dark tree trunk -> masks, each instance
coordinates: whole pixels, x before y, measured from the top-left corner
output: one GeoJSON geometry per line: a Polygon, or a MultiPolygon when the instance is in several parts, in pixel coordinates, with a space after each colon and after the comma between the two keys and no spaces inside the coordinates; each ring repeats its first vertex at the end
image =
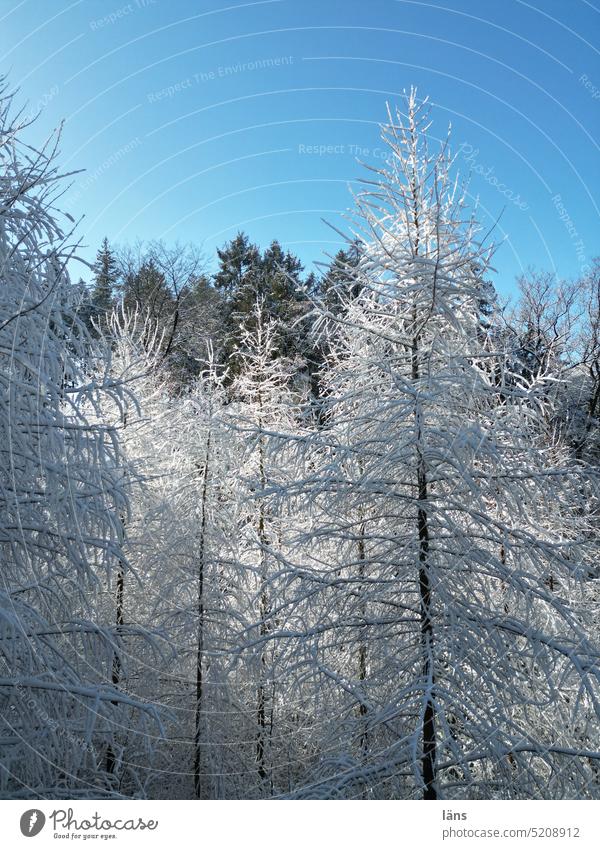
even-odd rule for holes
{"type": "MultiPolygon", "coordinates": [[[[430,536],[427,508],[428,496],[427,472],[422,443],[423,438],[420,405],[417,397],[415,404],[418,506],[417,513],[417,521],[419,560],[419,588],[422,661],[422,675],[425,691],[425,704],[422,723],[422,764],[423,798],[429,800],[437,800],[437,791],[435,783],[436,773],[436,713],[434,699],[434,689],[435,679],[433,663],[433,651],[434,637],[432,613],[432,597],[431,568],[429,560],[430,536]]],[[[412,377],[415,385],[420,378],[419,362],[418,337],[414,337],[412,349],[412,377]]],[[[417,318],[415,309],[415,328],[417,318]]]]}
{"type": "MultiPolygon", "coordinates": [[[[116,595],[116,637],[119,641],[124,621],[124,570],[122,562],[119,562],[117,574],[116,595]]],[[[121,679],[121,662],[118,649],[113,655],[111,680],[114,687],[118,689],[121,679]]],[[[114,774],[116,766],[116,758],[112,747],[109,745],[106,756],[106,769],[109,774],[114,774]]],[[[117,701],[112,703],[116,705],[117,701]]]]}
{"type": "MultiPolygon", "coordinates": [[[[259,631],[261,638],[266,637],[270,629],[268,618],[270,610],[267,569],[268,565],[267,550],[269,543],[267,533],[265,517],[264,494],[266,486],[265,453],[264,439],[261,432],[259,440],[259,470],[261,490],[261,497],[259,509],[258,536],[261,548],[261,579],[259,609],[260,625],[259,631]]],[[[267,651],[266,642],[262,643],[260,663],[260,676],[257,691],[257,723],[258,727],[256,749],[256,755],[259,778],[264,782],[269,776],[266,754],[267,722],[267,651]]],[[[262,399],[259,394],[259,431],[262,431],[262,399]]],[[[273,714],[271,713],[271,729],[273,724],[273,714]]],[[[272,776],[270,776],[270,785],[272,790],[272,776]]]]}
{"type": "Polygon", "coordinates": [[[203,664],[205,624],[204,619],[204,591],[207,511],[206,507],[208,487],[211,441],[211,434],[209,429],[206,445],[205,460],[202,475],[201,511],[198,557],[198,587],[197,604],[198,620],[196,666],[196,701],[194,739],[194,790],[196,798],[201,798],[202,792],[201,772],[203,696],[203,664]]]}

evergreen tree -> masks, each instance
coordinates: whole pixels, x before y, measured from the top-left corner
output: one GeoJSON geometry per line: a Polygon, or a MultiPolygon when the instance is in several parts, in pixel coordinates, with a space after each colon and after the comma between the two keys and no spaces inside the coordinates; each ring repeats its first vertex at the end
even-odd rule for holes
{"type": "Polygon", "coordinates": [[[355,297],[359,294],[355,271],[361,256],[361,246],[359,240],[353,240],[347,248],[340,249],[334,257],[322,278],[320,285],[320,295],[325,309],[335,314],[339,313],[355,297]]]}
{"type": "Polygon", "coordinates": [[[241,232],[221,249],[216,250],[220,265],[218,271],[214,276],[214,283],[216,288],[223,293],[226,299],[230,302],[241,292],[248,288],[256,295],[257,278],[260,261],[260,253],[258,248],[250,242],[247,235],[241,232]]]}
{"type": "Polygon", "coordinates": [[[217,251],[220,266],[213,279],[215,288],[223,293],[225,301],[225,341],[223,355],[233,377],[239,368],[239,359],[236,353],[243,335],[242,327],[249,328],[256,317],[256,301],[260,300],[264,316],[278,323],[278,341],[277,356],[307,358],[307,331],[301,320],[309,312],[309,300],[303,295],[301,275],[303,269],[300,260],[289,251],[284,251],[279,242],[274,239],[262,255],[257,246],[251,243],[245,234],[239,233],[233,240],[217,251]]]}
{"type": "Polygon", "coordinates": [[[112,311],[115,301],[115,294],[119,276],[119,269],[116,257],[110,246],[107,238],[105,237],[97,253],[95,262],[93,266],[94,278],[90,299],[89,321],[91,325],[100,327],[106,325],[108,314],[112,311]]]}

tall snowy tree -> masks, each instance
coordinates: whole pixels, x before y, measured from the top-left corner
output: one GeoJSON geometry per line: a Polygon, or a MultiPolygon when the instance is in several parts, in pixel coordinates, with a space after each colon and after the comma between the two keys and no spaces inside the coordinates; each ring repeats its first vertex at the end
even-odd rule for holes
{"type": "MultiPolygon", "coordinates": [[[[321,618],[298,644],[319,677],[320,696],[337,688],[339,709],[346,719],[324,730],[327,750],[340,749],[317,767],[317,778],[298,795],[360,795],[435,798],[513,798],[585,796],[593,792],[594,764],[600,757],[592,734],[584,741],[580,728],[598,728],[598,641],[580,604],[590,506],[581,468],[560,445],[545,442],[547,391],[555,378],[547,368],[528,377],[511,373],[511,358],[501,350],[491,351],[481,331],[481,283],[490,257],[452,179],[447,145],[432,154],[427,148],[427,109],[411,92],[405,113],[391,114],[382,134],[391,155],[358,199],[357,236],[365,246],[354,276],[358,294],[334,330],[324,382],[329,409],[315,446],[321,470],[294,484],[295,493],[306,487],[308,509],[315,510],[314,542],[332,539],[343,559],[335,569],[303,566],[293,577],[299,587],[298,606],[321,591],[321,618]],[[359,660],[347,659],[349,639],[359,660]],[[490,359],[501,374],[491,379],[490,359]]],[[[320,324],[331,329],[331,313],[324,312],[320,324]]]]}
{"type": "Polygon", "coordinates": [[[286,704],[283,694],[284,670],[281,665],[284,648],[272,637],[276,627],[282,628],[286,619],[282,600],[278,594],[278,577],[288,543],[290,519],[279,507],[276,494],[289,483],[294,471],[289,461],[289,442],[298,438],[301,428],[299,418],[302,396],[293,390],[294,363],[280,355],[277,321],[268,315],[265,299],[258,297],[247,323],[243,326],[238,351],[239,372],[231,387],[233,402],[228,418],[232,432],[240,442],[239,497],[241,507],[240,520],[239,563],[246,573],[246,603],[241,611],[246,625],[237,636],[238,649],[232,646],[234,653],[241,649],[255,687],[255,757],[259,796],[273,795],[278,782],[275,737],[282,737],[285,720],[281,710],[286,704]]]}

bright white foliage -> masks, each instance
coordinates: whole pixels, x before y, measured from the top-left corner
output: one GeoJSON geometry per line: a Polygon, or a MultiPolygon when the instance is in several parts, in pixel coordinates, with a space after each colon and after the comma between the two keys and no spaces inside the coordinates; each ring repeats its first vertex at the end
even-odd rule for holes
{"type": "Polygon", "coordinates": [[[91,619],[97,592],[120,552],[122,537],[119,516],[127,510],[120,453],[114,430],[84,410],[98,411],[107,396],[119,407],[125,403],[123,389],[112,381],[78,321],[65,265],[73,255],[68,236],[54,214],[54,203],[60,184],[53,158],[53,141],[40,153],[20,142],[18,121],[11,119],[11,98],[3,87],[0,98],[0,542],[2,562],[0,593],[0,720],[1,726],[0,795],[8,797],[144,794],[143,779],[125,767],[120,788],[105,770],[106,748],[112,743],[114,725],[129,727],[131,734],[157,727],[154,707],[142,705],[106,683],[116,645],[111,625],[91,619]]]}
{"type": "Polygon", "coordinates": [[[547,440],[549,373],[527,380],[511,371],[509,353],[494,349],[479,318],[487,255],[450,179],[450,162],[445,150],[433,155],[426,150],[426,116],[412,93],[406,117],[396,112],[383,132],[392,156],[358,201],[362,255],[351,288],[357,297],[345,295],[346,309],[336,318],[324,312],[320,320],[330,333],[330,356],[323,375],[326,397],[325,426],[313,439],[319,469],[294,489],[305,489],[308,508],[315,514],[314,546],[332,539],[338,557],[332,562],[326,547],[320,565],[298,570],[297,606],[310,599],[316,622],[298,646],[316,672],[324,750],[334,754],[323,759],[312,782],[296,794],[322,796],[481,798],[584,797],[597,795],[597,752],[599,651],[584,610],[585,544],[590,504],[584,468],[547,440]]]}

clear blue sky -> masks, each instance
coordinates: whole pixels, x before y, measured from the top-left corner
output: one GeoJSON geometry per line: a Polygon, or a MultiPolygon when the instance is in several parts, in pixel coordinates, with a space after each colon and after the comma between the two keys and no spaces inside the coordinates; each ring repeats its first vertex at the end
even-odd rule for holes
{"type": "Polygon", "coordinates": [[[90,259],[104,234],[112,241],[157,238],[198,242],[207,254],[241,228],[263,246],[275,237],[298,253],[307,266],[338,249],[340,240],[320,219],[340,223],[339,214],[352,205],[348,185],[364,175],[356,154],[373,165],[382,160],[377,125],[385,118],[385,101],[398,102],[401,92],[413,85],[433,103],[432,137],[443,137],[450,120],[462,170],[472,170],[471,192],[480,197],[480,220],[489,225],[503,212],[496,234],[508,238],[496,255],[496,286],[509,293],[517,272],[531,264],[575,277],[600,250],[599,210],[600,16],[596,0],[430,0],[270,0],[242,3],[175,0],[0,0],[0,68],[34,108],[45,105],[33,135],[38,140],[65,118],[61,161],[66,170],[85,168],[63,200],[73,215],[86,214],[80,230],[90,259]]]}

